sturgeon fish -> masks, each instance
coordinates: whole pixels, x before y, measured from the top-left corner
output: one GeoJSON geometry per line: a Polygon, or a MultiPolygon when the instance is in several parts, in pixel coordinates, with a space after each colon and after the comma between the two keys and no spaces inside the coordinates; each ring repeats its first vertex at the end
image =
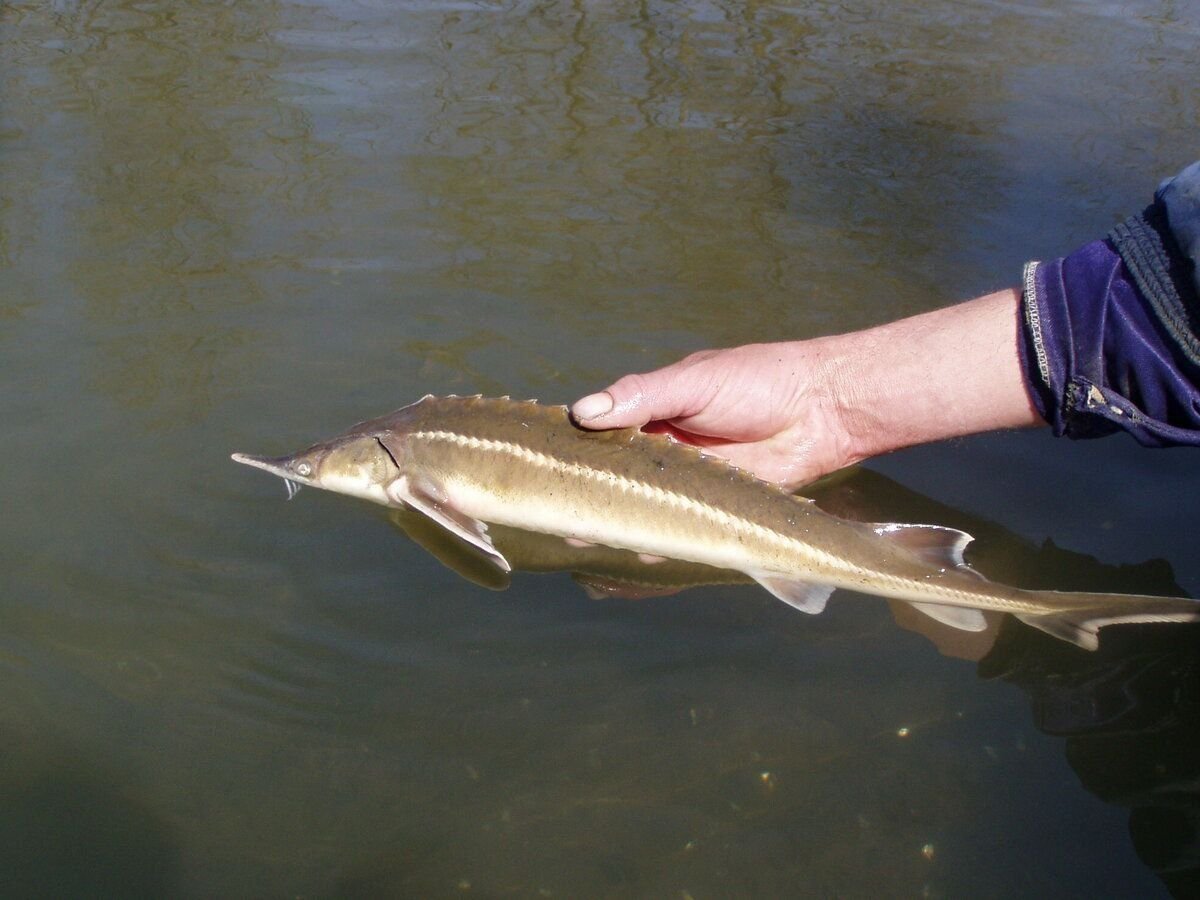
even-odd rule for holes
{"type": "Polygon", "coordinates": [[[590,431],[574,425],[565,407],[490,398],[427,395],[417,402],[288,456],[268,457],[234,453],[232,459],[285,478],[291,498],[300,485],[313,486],[420,513],[479,551],[499,571],[509,573],[511,566],[489,537],[487,522],[554,535],[578,545],[595,544],[640,553],[649,564],[662,557],[742,572],[781,600],[808,614],[821,613],[832,591],[839,588],[905,601],[941,622],[972,632],[985,628],[981,609],[1010,613],[1030,625],[1090,650],[1098,647],[1098,629],[1108,624],[1200,621],[1200,601],[1155,596],[1026,590],[990,581],[966,565],[962,553],[973,537],[961,531],[934,525],[855,522],[827,514],[810,501],[761,480],[691,446],[633,429],[590,431]]]}

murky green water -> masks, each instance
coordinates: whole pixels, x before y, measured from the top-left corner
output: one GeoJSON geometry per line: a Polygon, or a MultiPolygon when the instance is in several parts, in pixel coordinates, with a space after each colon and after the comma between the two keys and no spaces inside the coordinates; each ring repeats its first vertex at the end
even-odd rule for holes
{"type": "MultiPolygon", "coordinates": [[[[0,879],[5,895],[78,896],[1144,896],[1196,888],[1198,663],[1194,635],[1115,639],[1090,656],[1010,623],[981,663],[943,655],[875,599],[839,595],[822,617],[802,617],[751,586],[714,586],[641,602],[589,600],[566,575],[519,575],[505,594],[466,583],[396,531],[382,509],[310,491],[285,506],[281,486],[231,464],[229,450],[285,451],[430,392],[507,393],[558,402],[696,347],[825,333],[867,325],[1014,282],[1024,259],[1062,254],[1146,203],[1155,181],[1196,157],[1198,10],[1179,2],[630,3],[342,2],[17,2],[0,7],[0,482],[0,879]]],[[[1004,580],[1042,586],[1200,592],[1194,454],[1144,452],[1122,438],[1081,446],[1024,433],[904,452],[827,491],[826,503],[874,518],[939,521],[974,531],[979,567],[1004,580]]]]}

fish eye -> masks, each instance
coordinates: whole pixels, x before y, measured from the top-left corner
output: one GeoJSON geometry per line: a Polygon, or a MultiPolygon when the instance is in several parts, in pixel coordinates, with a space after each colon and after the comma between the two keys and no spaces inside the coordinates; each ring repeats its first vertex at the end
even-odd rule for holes
{"type": "Polygon", "coordinates": [[[306,477],[310,475],[312,470],[310,464],[306,462],[300,462],[295,466],[297,474],[306,477]]]}

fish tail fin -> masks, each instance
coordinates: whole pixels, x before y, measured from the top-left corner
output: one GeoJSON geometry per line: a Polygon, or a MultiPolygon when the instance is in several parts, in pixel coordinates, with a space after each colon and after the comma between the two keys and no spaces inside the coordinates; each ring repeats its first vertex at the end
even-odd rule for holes
{"type": "Polygon", "coordinates": [[[1060,612],[1041,614],[1016,614],[1019,620],[1046,633],[1087,650],[1096,650],[1099,642],[1099,630],[1105,626],[1128,624],[1179,624],[1200,622],[1200,600],[1142,595],[1103,594],[1084,595],[1051,591],[1033,591],[1034,595],[1056,605],[1062,605],[1064,600],[1070,601],[1074,607],[1060,612]],[[1079,607],[1080,601],[1089,605],[1079,607]]]}

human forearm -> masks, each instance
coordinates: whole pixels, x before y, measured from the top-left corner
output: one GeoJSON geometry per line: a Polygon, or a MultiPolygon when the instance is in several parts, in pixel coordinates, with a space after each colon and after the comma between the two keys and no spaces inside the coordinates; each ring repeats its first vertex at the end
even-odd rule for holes
{"type": "Polygon", "coordinates": [[[820,339],[830,375],[826,381],[846,440],[843,465],[911,445],[990,430],[1043,424],[1026,389],[1019,351],[1020,292],[1011,288],[970,301],[859,332],[820,339]]]}

